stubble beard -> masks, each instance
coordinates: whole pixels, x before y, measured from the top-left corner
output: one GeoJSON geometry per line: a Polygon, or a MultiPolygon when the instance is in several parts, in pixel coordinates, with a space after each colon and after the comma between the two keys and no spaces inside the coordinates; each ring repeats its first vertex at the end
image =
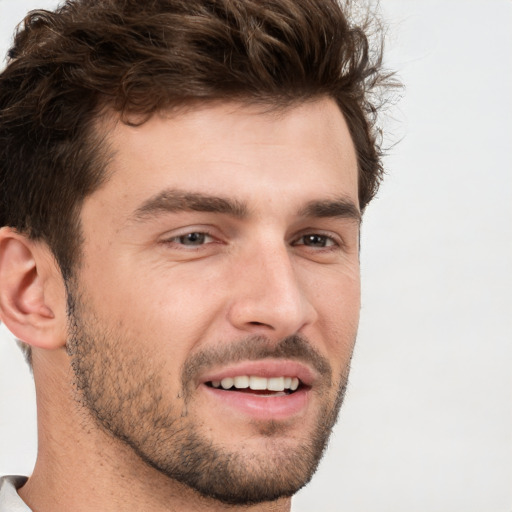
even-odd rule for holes
{"type": "Polygon", "coordinates": [[[68,290],[68,309],[69,327],[68,350],[75,377],[76,399],[102,430],[115,439],[129,446],[142,461],[162,474],[191,488],[204,497],[211,498],[230,505],[249,505],[292,496],[311,479],[322,457],[345,394],[349,365],[344,370],[338,380],[337,390],[333,392],[332,377],[329,363],[316,352],[304,338],[295,335],[270,345],[264,338],[250,338],[238,341],[227,350],[219,351],[214,348],[193,356],[184,363],[181,376],[182,388],[177,398],[166,396],[165,372],[162,362],[154,359],[151,353],[129,353],[130,341],[102,324],[95,315],[88,311],[82,301],[76,300],[68,290]],[[262,453],[245,453],[217,445],[200,431],[203,425],[189,416],[187,402],[193,399],[190,383],[193,375],[216,360],[262,359],[270,357],[283,357],[312,362],[323,377],[323,384],[320,388],[321,407],[314,427],[304,432],[302,441],[290,448],[283,425],[277,422],[265,422],[255,426],[259,428],[259,435],[265,439],[262,453]]]}

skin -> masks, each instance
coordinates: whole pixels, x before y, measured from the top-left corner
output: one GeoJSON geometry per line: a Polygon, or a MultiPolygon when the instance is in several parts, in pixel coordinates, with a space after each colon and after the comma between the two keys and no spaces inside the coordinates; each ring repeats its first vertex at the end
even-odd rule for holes
{"type": "Polygon", "coordinates": [[[293,477],[295,462],[288,454],[296,453],[318,431],[331,429],[322,423],[330,414],[334,420],[356,338],[360,304],[358,191],[356,155],[343,116],[333,101],[325,98],[276,112],[233,103],[210,104],[172,115],[158,114],[138,128],[118,123],[106,125],[113,154],[108,181],[84,201],[81,216],[84,251],[73,282],[68,284],[76,314],[68,330],[66,289],[47,247],[4,228],[0,233],[0,280],[31,275],[30,287],[6,286],[2,318],[14,334],[32,345],[38,404],[39,450],[35,471],[19,494],[35,511],[115,511],[141,509],[149,512],[168,510],[290,510],[290,497],[248,506],[229,506],[201,495],[156,468],[184,440],[169,433],[191,431],[224,454],[236,456],[237,465],[256,479],[285,472],[285,481],[293,477]],[[262,405],[256,416],[231,403],[228,392],[214,392],[204,383],[214,375],[225,375],[232,367],[256,362],[263,366],[254,372],[278,371],[299,364],[309,385],[300,406],[280,411],[262,405]],[[241,212],[196,211],[155,199],[186,194],[222,198],[241,207],[241,212]],[[338,204],[335,213],[320,213],[310,205],[338,204]],[[131,437],[129,445],[118,438],[120,430],[131,437]],[[152,468],[141,459],[141,452],[155,463],[152,468]],[[294,354],[292,346],[306,347],[294,354]]]}

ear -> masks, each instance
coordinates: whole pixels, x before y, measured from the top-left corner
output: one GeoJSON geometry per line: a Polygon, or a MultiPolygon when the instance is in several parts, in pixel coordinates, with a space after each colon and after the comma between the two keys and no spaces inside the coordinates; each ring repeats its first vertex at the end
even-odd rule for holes
{"type": "Polygon", "coordinates": [[[0,231],[0,318],[15,337],[32,346],[45,349],[56,349],[65,345],[67,328],[65,287],[60,270],[48,246],[43,242],[32,240],[8,227],[2,227],[0,231]]]}

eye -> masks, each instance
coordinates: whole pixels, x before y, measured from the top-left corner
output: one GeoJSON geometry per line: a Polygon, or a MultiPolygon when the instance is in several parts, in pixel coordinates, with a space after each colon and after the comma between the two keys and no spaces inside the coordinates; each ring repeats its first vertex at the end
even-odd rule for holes
{"type": "Polygon", "coordinates": [[[197,247],[214,241],[213,237],[206,233],[202,232],[192,232],[170,238],[165,241],[167,243],[172,243],[190,247],[197,247]]]}
{"type": "Polygon", "coordinates": [[[311,234],[303,235],[296,241],[294,245],[303,245],[308,247],[319,248],[323,248],[337,246],[339,245],[332,237],[325,235],[313,233],[311,234]]]}

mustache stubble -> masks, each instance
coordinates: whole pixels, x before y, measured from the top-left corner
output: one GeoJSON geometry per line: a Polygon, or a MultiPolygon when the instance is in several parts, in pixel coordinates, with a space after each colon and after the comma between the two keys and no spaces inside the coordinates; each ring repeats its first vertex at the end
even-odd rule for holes
{"type": "Polygon", "coordinates": [[[323,386],[331,387],[332,381],[332,369],[328,360],[315,349],[307,338],[301,335],[296,334],[284,338],[276,342],[264,336],[249,336],[228,345],[218,344],[214,346],[208,347],[190,355],[183,364],[181,372],[182,385],[185,401],[198,377],[212,368],[221,365],[229,365],[244,361],[253,361],[269,359],[287,359],[303,363],[313,367],[321,377],[323,386]]]}

